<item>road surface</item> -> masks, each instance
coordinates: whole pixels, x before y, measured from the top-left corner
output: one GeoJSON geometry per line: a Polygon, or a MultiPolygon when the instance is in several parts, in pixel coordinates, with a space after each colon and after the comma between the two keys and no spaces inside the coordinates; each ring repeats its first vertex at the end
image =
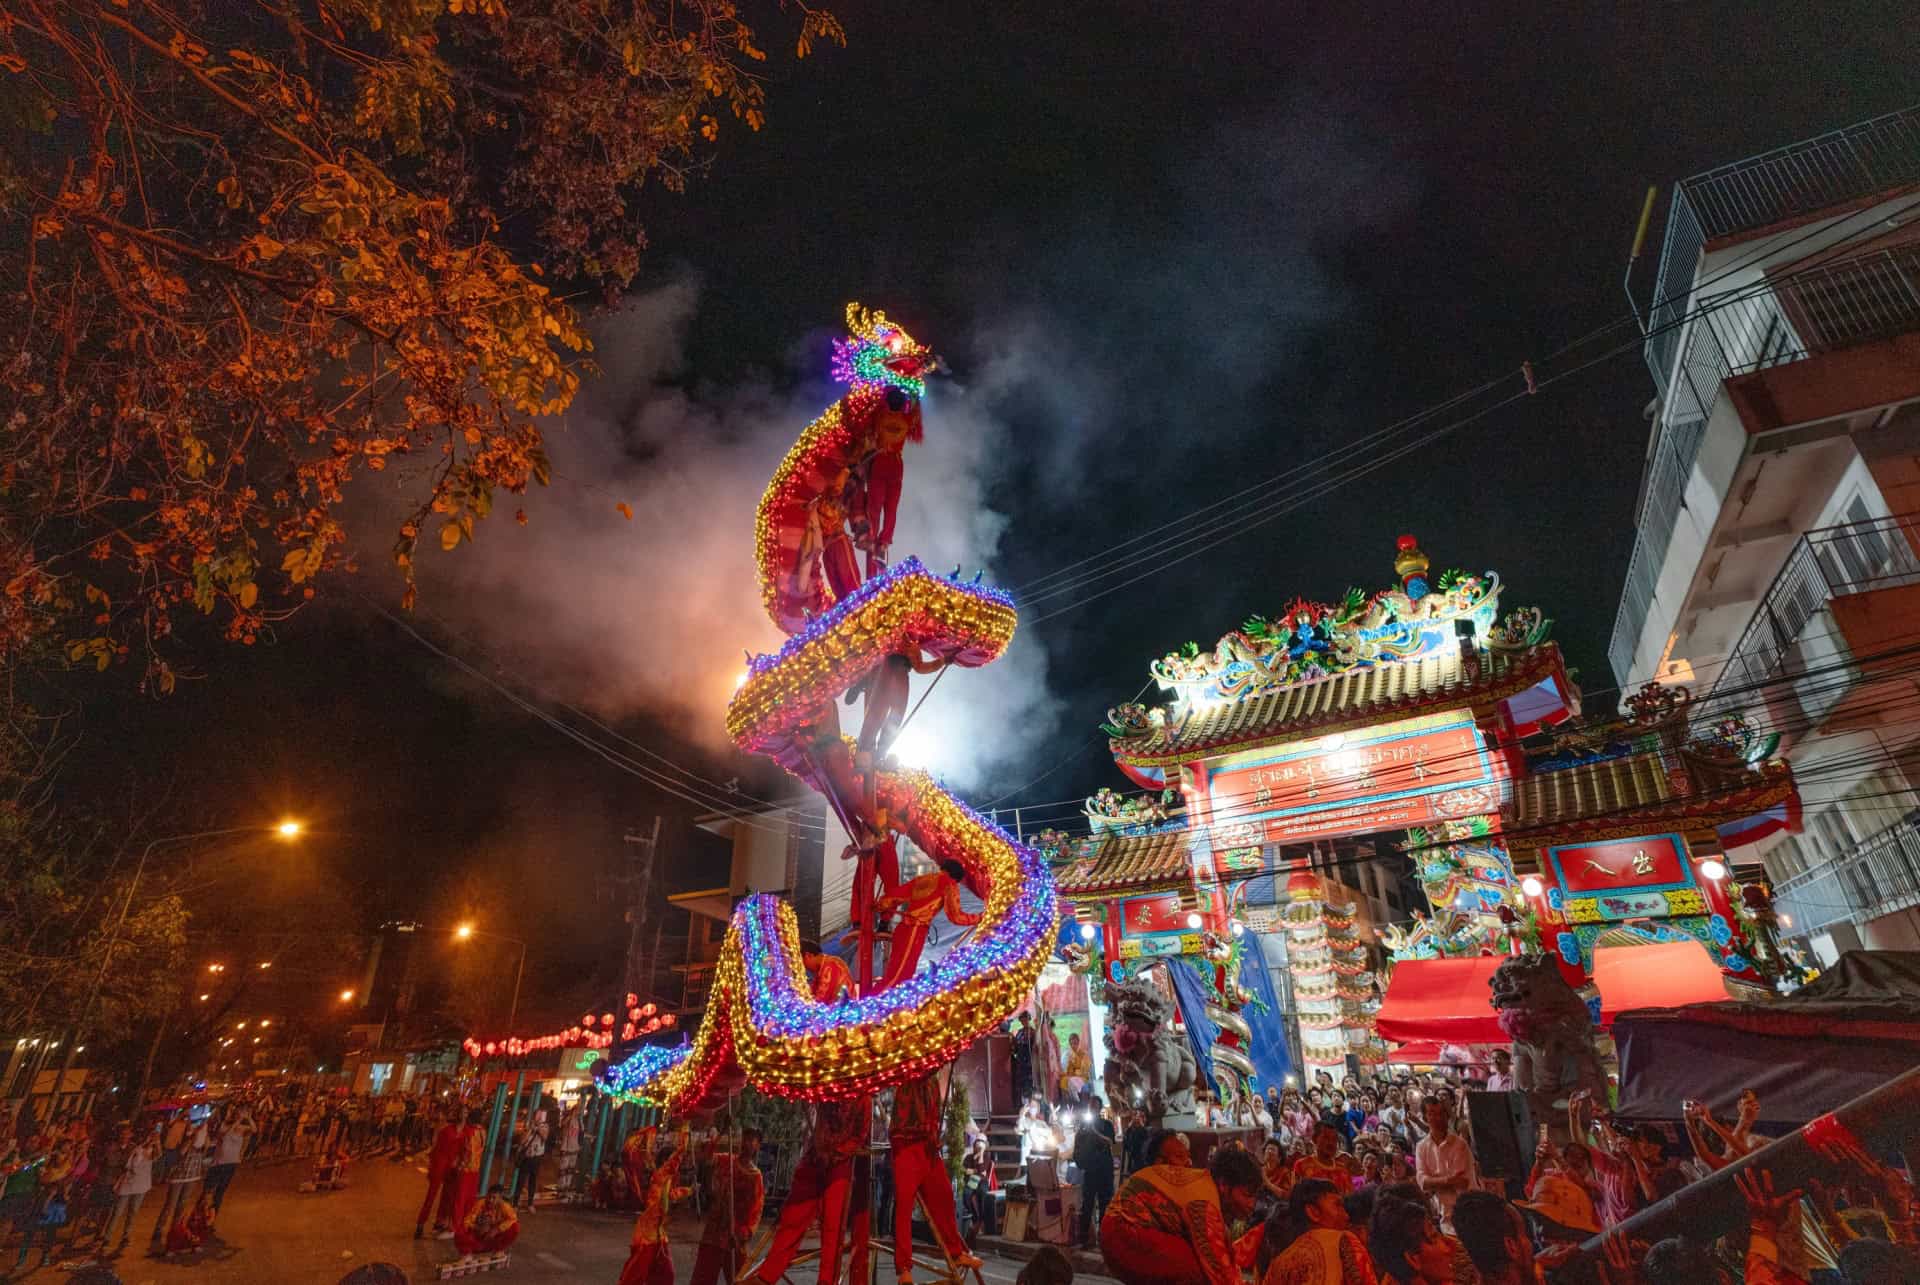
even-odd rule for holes
{"type": "MultiPolygon", "coordinates": [[[[395,1163],[381,1156],[354,1162],[345,1191],[301,1194],[296,1187],[309,1170],[304,1163],[268,1162],[243,1166],[234,1180],[218,1223],[218,1238],[195,1256],[169,1260],[147,1258],[143,1251],[160,1203],[151,1195],[136,1219],[133,1244],[125,1255],[108,1263],[126,1285],[333,1285],[353,1268],[374,1261],[400,1265],[414,1283],[436,1281],[438,1264],[455,1256],[451,1241],[412,1240],[412,1219],[425,1188],[424,1169],[416,1159],[395,1163]]],[[[521,1219],[522,1230],[507,1268],[463,1278],[478,1285],[614,1285],[627,1255],[631,1218],[547,1208],[521,1219]]],[[[679,1226],[674,1251],[675,1279],[684,1283],[690,1275],[695,1224],[679,1226]]],[[[20,1275],[0,1275],[8,1284],[59,1285],[72,1277],[58,1265],[20,1275]]],[[[984,1274],[990,1285],[1012,1285],[1021,1263],[989,1256],[984,1274]]],[[[1080,1274],[1076,1280],[1099,1285],[1106,1279],[1080,1274]]],[[[11,1251],[0,1269],[11,1267],[11,1251]]]]}

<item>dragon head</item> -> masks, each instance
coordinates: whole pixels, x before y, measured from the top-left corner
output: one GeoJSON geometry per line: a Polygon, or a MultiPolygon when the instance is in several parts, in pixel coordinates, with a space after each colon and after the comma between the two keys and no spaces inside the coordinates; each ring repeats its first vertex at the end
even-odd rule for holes
{"type": "Polygon", "coordinates": [[[847,304],[848,339],[834,341],[832,365],[834,378],[855,388],[896,389],[916,400],[924,395],[926,377],[941,368],[938,357],[880,311],[866,309],[857,303],[847,304]]]}

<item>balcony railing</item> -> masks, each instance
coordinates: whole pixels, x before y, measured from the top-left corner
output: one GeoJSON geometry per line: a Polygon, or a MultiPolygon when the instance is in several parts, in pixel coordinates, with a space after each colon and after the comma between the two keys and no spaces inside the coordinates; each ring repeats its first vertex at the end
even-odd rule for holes
{"type": "Polygon", "coordinates": [[[1915,536],[1920,536],[1920,516],[1910,514],[1818,529],[1806,533],[1796,543],[1724,663],[1705,700],[1696,705],[1702,720],[1720,717],[1746,705],[1760,706],[1777,683],[1790,680],[1802,711],[1810,718],[1822,717],[1856,680],[1849,659],[1833,659],[1843,652],[1829,645],[1809,649],[1810,627],[1835,597],[1920,582],[1920,559],[1913,553],[1915,536]]]}
{"type": "Polygon", "coordinates": [[[1920,904],[1920,812],[1916,812],[1862,842],[1840,858],[1791,876],[1775,885],[1775,909],[1786,914],[1795,934],[1818,931],[1843,921],[1862,922],[1920,904]]]}
{"type": "Polygon", "coordinates": [[[1767,226],[1920,181],[1920,105],[1706,171],[1678,183],[1672,198],[1651,312],[1646,357],[1660,391],[1666,394],[1679,341],[1677,323],[1686,313],[1702,249],[1709,240],[1767,226]]]}
{"type": "Polygon", "coordinates": [[[1699,300],[1693,312],[1675,324],[1674,334],[1683,341],[1658,421],[1638,516],[1636,538],[1608,657],[1619,683],[1625,684],[1683,502],[1683,494],[1710,417],[1727,378],[1825,352],[1920,329],[1920,244],[1853,255],[1699,300]]]}

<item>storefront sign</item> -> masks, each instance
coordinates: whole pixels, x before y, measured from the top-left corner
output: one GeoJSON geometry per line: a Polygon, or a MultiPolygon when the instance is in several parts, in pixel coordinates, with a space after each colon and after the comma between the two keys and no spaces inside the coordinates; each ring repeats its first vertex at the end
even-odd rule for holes
{"type": "Polygon", "coordinates": [[[1257,824],[1266,842],[1284,843],[1392,829],[1496,812],[1501,804],[1503,769],[1486,748],[1468,713],[1458,712],[1423,717],[1364,732],[1330,736],[1282,748],[1256,760],[1214,770],[1209,782],[1215,824],[1244,820],[1257,824]]]}

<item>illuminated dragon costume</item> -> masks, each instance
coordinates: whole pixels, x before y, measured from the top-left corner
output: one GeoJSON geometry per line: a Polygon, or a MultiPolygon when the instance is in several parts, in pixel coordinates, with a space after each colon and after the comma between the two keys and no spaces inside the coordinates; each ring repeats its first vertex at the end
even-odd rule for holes
{"type": "Polygon", "coordinates": [[[849,391],[805,428],[776,471],[757,511],[756,552],[764,603],[789,641],[775,654],[755,656],[727,711],[728,733],[743,751],[765,755],[826,796],[857,842],[890,845],[902,833],[937,862],[956,860],[985,904],[975,931],[929,970],[876,993],[816,1000],[803,964],[794,910],[771,894],[749,897],[736,908],[717,964],[710,1002],[690,1043],[673,1048],[647,1047],[603,1073],[605,1086],[618,1095],[684,1111],[708,1106],[744,1081],[779,1096],[817,1101],[858,1097],[926,1074],[999,1025],[1030,991],[1055,942],[1058,900],[1043,859],[919,772],[892,771],[880,742],[877,767],[840,733],[837,706],[843,694],[860,687],[871,708],[890,662],[929,655],[948,664],[974,668],[997,660],[1012,639],[1017,614],[1004,591],[931,573],[916,559],[884,565],[901,478],[900,452],[919,438],[919,404],[934,355],[883,314],[848,306],[849,338],[835,343],[834,372],[849,391]],[[867,550],[866,579],[847,585],[848,542],[867,550]]]}

